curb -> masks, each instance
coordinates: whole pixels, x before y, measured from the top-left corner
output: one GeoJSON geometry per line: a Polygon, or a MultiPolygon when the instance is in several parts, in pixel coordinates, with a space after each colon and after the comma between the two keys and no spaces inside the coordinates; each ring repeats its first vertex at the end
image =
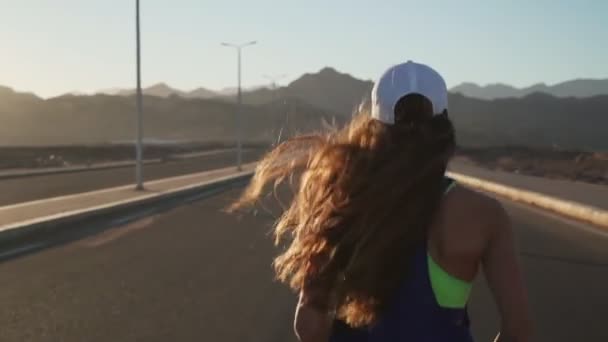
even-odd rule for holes
{"type": "MultiPolygon", "coordinates": [[[[0,233],[0,248],[24,240],[69,229],[73,225],[88,220],[109,216],[117,216],[140,210],[174,200],[186,199],[191,196],[206,197],[246,184],[254,174],[251,170],[233,175],[227,176],[158,193],[151,193],[140,197],[79,210],[44,217],[3,227],[0,233]]],[[[608,229],[608,211],[579,203],[550,197],[539,193],[525,190],[448,171],[447,175],[467,186],[497,194],[515,201],[538,207],[572,218],[599,226],[608,229]]]]}
{"type": "Polygon", "coordinates": [[[508,198],[514,201],[523,203],[551,211],[561,215],[608,229],[608,211],[596,207],[583,204],[576,202],[564,200],[549,196],[539,193],[479,179],[461,174],[452,172],[447,172],[448,176],[453,178],[463,184],[468,186],[500,195],[508,198]]]}
{"type": "MultiPolygon", "coordinates": [[[[7,179],[23,178],[35,176],[40,176],[58,174],[78,173],[82,172],[123,168],[135,166],[135,162],[131,161],[125,162],[117,162],[114,164],[104,165],[80,166],[60,168],[46,169],[38,170],[34,169],[30,171],[0,173],[0,180],[7,179]]],[[[143,161],[143,165],[158,164],[162,163],[162,159],[152,159],[143,161]]]]}
{"type": "Polygon", "coordinates": [[[67,231],[74,225],[84,221],[98,218],[123,215],[175,200],[183,200],[198,194],[197,198],[206,197],[246,184],[252,176],[254,172],[247,171],[233,175],[227,176],[158,193],[153,193],[135,198],[84,209],[61,213],[1,227],[0,236],[0,249],[7,246],[21,241],[34,239],[38,237],[56,233],[60,231],[67,231]]]}

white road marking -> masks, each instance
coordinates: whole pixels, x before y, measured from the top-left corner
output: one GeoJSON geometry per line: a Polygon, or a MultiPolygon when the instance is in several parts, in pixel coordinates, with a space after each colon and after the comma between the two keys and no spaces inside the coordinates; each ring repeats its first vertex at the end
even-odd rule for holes
{"type": "Polygon", "coordinates": [[[153,223],[157,220],[158,216],[154,215],[155,216],[144,217],[140,219],[121,226],[110,229],[98,235],[93,236],[85,239],[78,242],[78,245],[90,248],[98,247],[104,245],[127,235],[136,231],[151,227],[153,223]]]}
{"type": "Polygon", "coordinates": [[[120,226],[128,223],[132,221],[136,220],[149,216],[153,215],[156,211],[155,209],[151,209],[145,211],[136,213],[134,214],[119,218],[111,222],[112,227],[113,226],[120,226]]]}

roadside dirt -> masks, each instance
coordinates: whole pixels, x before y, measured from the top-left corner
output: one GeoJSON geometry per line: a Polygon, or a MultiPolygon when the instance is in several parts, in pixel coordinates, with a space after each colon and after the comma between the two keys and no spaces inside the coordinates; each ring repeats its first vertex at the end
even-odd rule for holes
{"type": "Polygon", "coordinates": [[[590,152],[534,149],[523,147],[498,147],[481,149],[461,148],[457,153],[457,157],[462,161],[466,161],[490,169],[555,179],[572,180],[596,184],[603,184],[608,185],[608,152],[590,152]]]}

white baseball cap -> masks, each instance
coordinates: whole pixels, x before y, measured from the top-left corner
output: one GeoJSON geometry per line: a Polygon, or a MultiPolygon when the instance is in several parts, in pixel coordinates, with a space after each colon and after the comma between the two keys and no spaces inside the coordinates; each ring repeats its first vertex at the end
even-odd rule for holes
{"type": "Polygon", "coordinates": [[[393,66],[383,73],[379,79],[374,85],[371,96],[372,104],[371,116],[375,119],[387,124],[394,124],[395,121],[394,114],[395,107],[398,101],[403,97],[410,94],[419,94],[429,99],[432,104],[433,110],[436,116],[447,110],[448,102],[448,93],[445,81],[439,73],[427,65],[409,61],[407,62],[393,66]]]}

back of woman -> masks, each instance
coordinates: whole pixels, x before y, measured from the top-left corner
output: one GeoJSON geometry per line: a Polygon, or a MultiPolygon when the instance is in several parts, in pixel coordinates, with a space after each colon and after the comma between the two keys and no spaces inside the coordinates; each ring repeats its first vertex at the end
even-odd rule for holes
{"type": "Polygon", "coordinates": [[[289,248],[275,259],[277,277],[301,294],[295,322],[296,335],[303,341],[472,341],[466,308],[473,279],[482,267],[493,291],[503,319],[501,341],[527,341],[530,329],[525,291],[514,250],[511,228],[505,212],[496,201],[457,185],[445,175],[447,165],[455,149],[454,129],[447,112],[447,90],[443,78],[434,70],[423,64],[407,62],[388,69],[374,85],[370,115],[361,115],[342,130],[327,134],[296,137],[280,145],[263,158],[249,187],[233,208],[251,204],[261,197],[267,184],[297,179],[293,199],[275,226],[277,243],[289,238],[289,248]]]}
{"type": "MultiPolygon", "coordinates": [[[[470,323],[466,307],[472,286],[471,284],[484,260],[489,264],[491,256],[486,249],[490,241],[499,229],[505,229],[506,218],[499,204],[492,200],[458,185],[446,177],[446,190],[433,222],[428,228],[426,239],[421,243],[410,261],[409,274],[393,298],[390,307],[382,313],[376,324],[361,328],[353,328],[338,320],[334,320],[330,341],[446,341],[466,342],[473,341],[470,330],[470,323]]],[[[509,250],[503,250],[498,258],[510,258],[509,250]]],[[[525,313],[526,302],[521,300],[519,312],[525,313]]],[[[510,284],[516,284],[515,280],[499,279],[510,284]]],[[[527,323],[522,315],[522,328],[527,323]]],[[[513,277],[519,277],[518,272],[513,272],[513,277]]]]}

